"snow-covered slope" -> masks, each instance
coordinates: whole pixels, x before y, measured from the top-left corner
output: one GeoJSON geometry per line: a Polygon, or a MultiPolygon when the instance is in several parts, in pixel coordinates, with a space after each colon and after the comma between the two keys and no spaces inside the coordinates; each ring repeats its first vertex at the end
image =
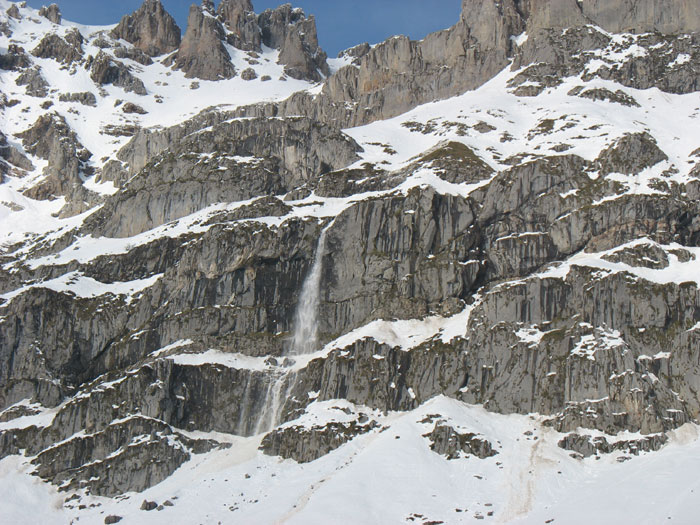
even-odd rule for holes
{"type": "Polygon", "coordinates": [[[340,400],[310,405],[308,417],[292,424],[312,425],[349,419],[343,410],[364,411],[377,418],[381,427],[310,464],[262,456],[257,450],[261,438],[224,437],[232,447],[183,464],[168,480],[140,494],[129,494],[116,500],[96,497],[82,498],[79,503],[87,508],[78,509],[78,502],[62,504],[64,497],[22,472],[26,470],[15,457],[2,460],[0,483],[5,500],[4,515],[11,523],[24,523],[28,512],[45,523],[65,523],[79,517],[81,523],[103,523],[106,516],[119,514],[125,522],[172,523],[220,522],[225,523],[478,523],[554,523],[583,524],[595,522],[654,524],[671,520],[675,523],[692,524],[700,508],[695,490],[700,490],[694,471],[700,459],[697,425],[687,424],[672,433],[669,444],[662,451],[635,456],[619,453],[577,460],[556,445],[562,436],[544,426],[537,416],[498,415],[439,396],[411,412],[382,415],[340,400]],[[438,418],[465,433],[475,433],[491,441],[499,454],[483,460],[474,457],[449,460],[431,450],[428,436],[438,418]],[[140,510],[144,499],[163,506],[149,512],[140,510]]]}

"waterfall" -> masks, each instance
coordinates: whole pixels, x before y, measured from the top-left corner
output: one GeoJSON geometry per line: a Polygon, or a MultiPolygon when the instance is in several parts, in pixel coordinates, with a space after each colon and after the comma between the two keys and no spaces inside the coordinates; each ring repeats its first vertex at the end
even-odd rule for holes
{"type": "MultiPolygon", "coordinates": [[[[317,351],[318,341],[318,313],[320,302],[320,290],[327,231],[332,223],[323,229],[319,237],[313,263],[309,272],[303,284],[294,319],[294,328],[291,347],[282,355],[303,355],[317,351]]],[[[295,382],[296,372],[292,370],[283,370],[281,374],[270,375],[265,398],[265,405],[256,425],[255,434],[271,431],[279,421],[279,414],[295,382]]]]}
{"type": "Polygon", "coordinates": [[[324,228],[320,235],[312,267],[303,285],[296,312],[294,324],[294,331],[292,345],[290,353],[295,356],[313,352],[318,344],[318,310],[320,302],[320,289],[327,228],[324,228]]]}

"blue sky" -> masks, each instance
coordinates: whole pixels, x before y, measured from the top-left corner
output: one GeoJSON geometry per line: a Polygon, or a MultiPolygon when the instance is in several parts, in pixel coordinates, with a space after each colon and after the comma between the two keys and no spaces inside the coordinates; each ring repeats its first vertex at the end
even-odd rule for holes
{"type": "MultiPolygon", "coordinates": [[[[423,38],[427,33],[452,26],[458,19],[462,0],[289,0],[296,7],[302,7],[306,13],[316,15],[320,43],[330,56],[335,56],[341,50],[365,41],[376,43],[396,34],[405,34],[415,39],[423,38]]],[[[80,23],[105,24],[116,23],[125,14],[132,12],[141,5],[142,0],[118,0],[114,1],[92,0],[29,0],[28,4],[35,8],[55,2],[59,5],[65,18],[80,23]]],[[[186,25],[187,13],[194,0],[162,0],[165,7],[173,15],[184,32],[186,25]]],[[[282,4],[286,0],[252,0],[257,13],[282,4]]]]}

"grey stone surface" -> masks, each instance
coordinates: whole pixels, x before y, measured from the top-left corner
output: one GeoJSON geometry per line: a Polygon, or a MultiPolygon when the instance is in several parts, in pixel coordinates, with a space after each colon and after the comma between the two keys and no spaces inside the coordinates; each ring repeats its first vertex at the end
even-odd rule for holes
{"type": "Polygon", "coordinates": [[[97,99],[94,93],[90,92],[81,92],[79,93],[63,93],[59,95],[59,100],[63,102],[76,102],[86,106],[96,107],[97,103],[97,99]]]}

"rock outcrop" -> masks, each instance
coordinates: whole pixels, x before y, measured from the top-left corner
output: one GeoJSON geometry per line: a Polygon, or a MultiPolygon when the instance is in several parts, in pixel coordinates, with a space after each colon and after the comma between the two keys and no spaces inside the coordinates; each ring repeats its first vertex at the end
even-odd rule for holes
{"type": "Polygon", "coordinates": [[[467,456],[474,456],[478,458],[483,459],[494,456],[498,454],[494,449],[490,442],[474,433],[459,431],[446,423],[437,421],[433,430],[424,436],[430,441],[430,449],[439,454],[445,456],[448,460],[452,460],[467,456]]]}
{"type": "Polygon", "coordinates": [[[377,422],[361,415],[356,421],[348,422],[332,422],[322,426],[320,425],[307,428],[303,426],[288,426],[269,433],[263,438],[260,448],[266,455],[279,456],[285,459],[292,459],[300,463],[308,463],[326,455],[360,435],[373,431],[380,426],[377,422]]]}
{"type": "Polygon", "coordinates": [[[110,84],[122,88],[126,91],[135,93],[141,95],[146,95],[147,91],[142,81],[134,76],[126,65],[110,57],[107,53],[100,51],[96,57],[89,62],[90,73],[90,77],[97,85],[105,85],[110,84]]]}
{"type": "Polygon", "coordinates": [[[80,93],[63,93],[59,95],[59,100],[63,102],[76,102],[86,106],[96,107],[97,103],[97,99],[93,92],[82,92],[80,93]]]}
{"type": "Polygon", "coordinates": [[[27,191],[27,195],[35,199],[48,199],[68,195],[75,191],[79,191],[82,186],[80,175],[83,165],[91,156],[90,152],[82,146],[74,132],[63,117],[54,113],[39,117],[33,126],[24,132],[18,135],[23,141],[25,149],[32,154],[49,162],[45,172],[48,176],[43,182],[27,191]]]}
{"type": "Polygon", "coordinates": [[[31,63],[24,49],[16,44],[8,46],[7,54],[0,54],[0,69],[6,70],[17,71],[25,69],[31,66],[31,63]]]}
{"type": "Polygon", "coordinates": [[[204,3],[201,7],[195,5],[191,6],[188,19],[187,29],[177,52],[174,56],[174,64],[176,68],[184,71],[187,78],[198,78],[204,80],[218,80],[231,78],[235,76],[236,72],[228,52],[224,46],[225,34],[223,27],[204,3]]]}
{"type": "Polygon", "coordinates": [[[43,76],[39,67],[33,67],[33,68],[25,70],[22,74],[18,76],[15,82],[18,86],[26,86],[26,93],[32,97],[43,98],[48,95],[49,84],[43,76]]]}
{"type": "Polygon", "coordinates": [[[111,32],[111,36],[117,39],[122,39],[129,42],[149,56],[155,57],[174,51],[179,47],[181,40],[181,31],[173,18],[164,8],[159,0],[145,0],[142,6],[133,13],[122,18],[120,22],[111,32]]]}
{"type": "Polygon", "coordinates": [[[48,6],[43,6],[39,11],[39,15],[47,19],[55,24],[60,25],[62,20],[62,15],[59,6],[56,4],[52,4],[48,6]]]}
{"type": "Polygon", "coordinates": [[[33,55],[40,58],[51,58],[64,64],[71,64],[74,62],[82,60],[83,56],[83,48],[82,50],[83,39],[82,35],[75,28],[66,34],[65,39],[54,33],[47,34],[32,52],[33,55]]]}

